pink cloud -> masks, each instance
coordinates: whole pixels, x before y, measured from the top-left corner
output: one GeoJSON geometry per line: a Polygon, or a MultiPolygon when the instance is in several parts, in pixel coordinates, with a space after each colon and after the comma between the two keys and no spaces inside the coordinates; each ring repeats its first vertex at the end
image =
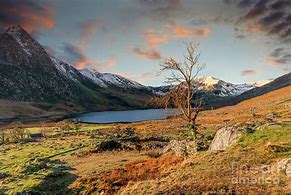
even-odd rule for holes
{"type": "Polygon", "coordinates": [[[163,34],[154,29],[147,29],[144,33],[143,31],[143,36],[147,43],[149,48],[157,48],[158,45],[162,43],[166,43],[169,39],[169,35],[165,34],[163,34]]]}
{"type": "Polygon", "coordinates": [[[98,70],[103,71],[107,71],[111,69],[117,65],[117,60],[116,56],[112,56],[108,61],[103,64],[100,65],[98,69],[98,70]]]}
{"type": "Polygon", "coordinates": [[[167,27],[172,30],[173,33],[175,38],[187,38],[193,36],[209,37],[208,36],[210,31],[209,28],[202,28],[200,29],[196,28],[192,28],[182,27],[181,25],[174,21],[171,21],[167,23],[166,27],[167,27]]]}
{"type": "Polygon", "coordinates": [[[143,50],[139,48],[135,47],[137,48],[133,48],[133,50],[132,50],[134,54],[145,59],[156,60],[157,60],[161,59],[161,55],[159,51],[149,49],[145,49],[143,50]]]}
{"type": "Polygon", "coordinates": [[[80,44],[83,48],[86,47],[93,37],[98,27],[102,26],[103,25],[102,21],[98,19],[93,19],[95,20],[90,20],[85,23],[82,27],[81,29],[80,44]]]}

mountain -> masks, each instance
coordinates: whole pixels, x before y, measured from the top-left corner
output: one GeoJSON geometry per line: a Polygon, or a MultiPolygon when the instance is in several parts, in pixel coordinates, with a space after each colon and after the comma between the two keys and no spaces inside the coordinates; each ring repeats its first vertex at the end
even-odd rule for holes
{"type": "MultiPolygon", "coordinates": [[[[0,89],[0,99],[17,101],[43,103],[60,104],[70,107],[81,107],[85,110],[100,110],[117,109],[144,108],[146,99],[150,94],[142,88],[137,88],[138,84],[132,81],[128,83],[137,87],[133,90],[121,90],[108,83],[122,80],[113,75],[105,74],[101,77],[105,81],[107,78],[107,88],[105,89],[90,78],[89,78],[64,61],[48,55],[44,48],[23,29],[19,26],[14,26],[7,29],[4,33],[0,34],[0,80],[2,87],[0,89]]],[[[126,82],[123,78],[121,85],[126,82]]]]}
{"type": "MultiPolygon", "coordinates": [[[[196,92],[202,94],[206,94],[219,97],[223,97],[236,96],[242,94],[242,93],[257,87],[267,84],[271,80],[252,82],[254,83],[235,84],[228,82],[226,82],[217,78],[210,76],[204,76],[202,77],[198,77],[193,81],[193,85],[198,92],[196,92]]],[[[154,91],[158,94],[162,94],[166,93],[170,90],[172,86],[160,86],[162,87],[158,87],[154,88],[154,91]]]]}

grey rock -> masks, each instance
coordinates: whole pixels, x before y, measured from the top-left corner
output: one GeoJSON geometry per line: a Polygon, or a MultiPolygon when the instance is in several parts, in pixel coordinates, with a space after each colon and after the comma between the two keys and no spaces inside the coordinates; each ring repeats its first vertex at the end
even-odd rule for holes
{"type": "Polygon", "coordinates": [[[238,140],[241,135],[241,129],[238,128],[233,126],[233,127],[228,126],[220,129],[219,129],[214,138],[210,146],[210,151],[224,150],[233,144],[238,140]]]}

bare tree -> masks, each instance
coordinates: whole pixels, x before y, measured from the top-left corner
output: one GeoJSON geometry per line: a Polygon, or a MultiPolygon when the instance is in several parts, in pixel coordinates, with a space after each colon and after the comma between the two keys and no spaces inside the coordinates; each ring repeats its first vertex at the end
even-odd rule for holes
{"type": "Polygon", "coordinates": [[[194,85],[194,80],[197,76],[200,71],[205,67],[205,64],[199,64],[198,62],[200,54],[197,50],[200,44],[195,44],[190,42],[186,44],[187,48],[186,54],[184,56],[184,63],[177,62],[174,58],[168,58],[160,64],[160,73],[167,71],[170,71],[170,76],[167,77],[165,82],[171,85],[171,89],[170,92],[163,96],[157,98],[153,98],[152,101],[155,104],[166,108],[169,106],[177,107],[182,114],[182,118],[187,122],[192,133],[195,142],[197,138],[197,129],[196,120],[203,106],[203,101],[201,100],[192,101],[194,95],[197,90],[197,86],[194,85]]]}

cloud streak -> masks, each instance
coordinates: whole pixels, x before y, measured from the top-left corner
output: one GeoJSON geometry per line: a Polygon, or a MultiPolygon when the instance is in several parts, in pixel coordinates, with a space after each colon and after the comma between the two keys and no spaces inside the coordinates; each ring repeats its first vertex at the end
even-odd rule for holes
{"type": "Polygon", "coordinates": [[[99,65],[97,69],[104,72],[105,71],[107,71],[111,69],[116,66],[118,61],[116,56],[112,56],[108,61],[102,64],[103,63],[99,63],[99,65]]]}
{"type": "Polygon", "coordinates": [[[73,45],[69,44],[65,44],[64,47],[64,53],[65,57],[64,58],[70,62],[75,68],[79,69],[83,69],[91,63],[90,59],[85,55],[81,49],[73,45]]]}
{"type": "Polygon", "coordinates": [[[95,20],[90,20],[85,23],[81,26],[80,44],[84,49],[89,44],[95,34],[96,31],[98,27],[102,27],[103,26],[103,22],[102,21],[98,19],[93,19],[95,20]]]}
{"type": "Polygon", "coordinates": [[[278,48],[276,49],[271,53],[267,56],[266,63],[269,65],[274,65],[278,66],[283,65],[287,65],[291,60],[291,54],[285,51],[284,48],[278,48]]]}
{"type": "Polygon", "coordinates": [[[257,72],[258,71],[249,69],[247,70],[242,71],[240,75],[243,77],[248,76],[252,76],[257,74],[257,72]]]}
{"type": "Polygon", "coordinates": [[[27,31],[31,33],[40,29],[49,29],[55,27],[54,12],[53,5],[50,3],[48,3],[29,0],[24,1],[16,0],[1,0],[0,13],[0,28],[4,29],[12,25],[20,25],[27,31]]]}
{"type": "Polygon", "coordinates": [[[143,50],[137,47],[133,48],[132,52],[136,55],[142,58],[152,60],[160,60],[162,58],[160,52],[155,50],[147,49],[146,48],[143,50]]]}

